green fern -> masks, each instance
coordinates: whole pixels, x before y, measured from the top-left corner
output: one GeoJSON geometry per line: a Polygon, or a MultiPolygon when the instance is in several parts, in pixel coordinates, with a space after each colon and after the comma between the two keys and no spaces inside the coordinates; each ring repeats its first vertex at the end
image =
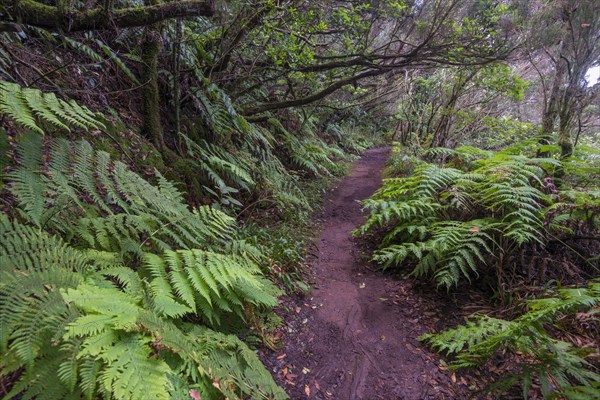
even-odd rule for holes
{"type": "Polygon", "coordinates": [[[128,67],[123,61],[110,47],[100,40],[96,40],[96,42],[101,49],[119,68],[131,81],[137,85],[140,85],[139,81],[135,75],[128,67]]]}
{"type": "Polygon", "coordinates": [[[159,312],[168,316],[175,316],[200,309],[211,323],[218,322],[219,315],[224,312],[234,312],[243,317],[242,298],[258,306],[272,306],[277,305],[266,289],[264,283],[255,276],[260,272],[257,266],[245,259],[197,250],[181,250],[177,252],[167,251],[162,257],[148,254],[146,258],[146,267],[152,277],[151,284],[155,304],[159,312]]]}
{"type": "Polygon", "coordinates": [[[550,397],[557,388],[568,391],[573,381],[585,386],[588,390],[595,390],[590,387],[600,381],[600,375],[593,371],[593,367],[585,358],[591,351],[575,348],[572,344],[556,340],[549,336],[545,329],[563,316],[589,310],[600,302],[600,282],[591,281],[586,288],[558,289],[558,297],[543,298],[529,301],[529,311],[514,320],[509,321],[487,317],[475,317],[465,325],[436,334],[425,334],[418,339],[427,342],[435,349],[443,353],[456,355],[456,360],[450,365],[453,369],[477,366],[489,359],[499,351],[508,350],[523,355],[520,373],[496,383],[490,389],[503,391],[521,382],[525,398],[535,378],[539,380],[544,397],[550,397]],[[553,381],[559,385],[554,387],[553,381]]]}
{"type": "Polygon", "coordinates": [[[68,321],[73,317],[73,312],[67,308],[56,289],[64,287],[75,287],[83,281],[83,274],[90,269],[88,257],[85,253],[71,248],[61,240],[38,229],[10,221],[3,214],[0,218],[0,251],[2,255],[0,261],[0,327],[0,351],[3,355],[0,367],[4,374],[24,366],[34,367],[37,359],[48,357],[48,343],[59,335],[68,321]]]}
{"type": "Polygon", "coordinates": [[[105,128],[96,115],[85,107],[80,106],[72,100],[68,102],[57,98],[53,93],[43,93],[37,89],[23,88],[16,84],[0,80],[0,113],[6,115],[22,126],[43,135],[44,131],[40,125],[40,121],[56,128],[67,130],[71,127],[75,127],[87,130],[105,128]]]}
{"type": "Polygon", "coordinates": [[[42,141],[40,134],[19,135],[17,143],[18,164],[9,175],[9,187],[18,204],[18,215],[25,223],[11,222],[4,214],[0,220],[0,345],[2,374],[22,371],[8,398],[112,398],[116,399],[171,398],[175,389],[187,394],[196,387],[204,398],[234,397],[244,394],[257,398],[281,399],[287,396],[275,384],[254,353],[235,337],[221,334],[204,326],[188,324],[185,320],[203,321],[215,328],[223,318],[245,319],[247,307],[270,307],[276,305],[277,288],[263,277],[256,262],[264,257],[253,246],[234,240],[235,220],[210,206],[189,210],[176,186],[158,174],[156,186],[150,184],[121,163],[111,160],[107,153],[94,151],[87,142],[72,143],[62,139],[42,141]],[[41,153],[49,149],[43,163],[41,153]]]}
{"type": "Polygon", "coordinates": [[[193,98],[205,123],[217,142],[224,145],[215,146],[203,141],[194,142],[188,136],[183,136],[189,155],[196,163],[201,173],[201,180],[205,190],[226,206],[241,206],[242,191],[257,193],[259,197],[272,200],[283,210],[294,206],[298,212],[309,208],[303,195],[295,183],[296,178],[290,174],[280,159],[273,151],[277,141],[270,131],[256,124],[250,123],[236,112],[229,97],[215,85],[209,84],[203,89],[196,88],[193,93],[193,98]]]}
{"type": "Polygon", "coordinates": [[[542,192],[544,166],[557,165],[554,159],[534,159],[502,152],[494,153],[482,152],[466,147],[452,150],[436,149],[428,150],[427,155],[459,157],[468,161],[455,163],[460,168],[423,163],[419,163],[410,177],[385,179],[384,185],[373,197],[362,204],[370,212],[367,222],[355,233],[362,234],[378,229],[386,233],[382,240],[382,248],[375,253],[374,260],[387,267],[396,266],[408,261],[413,263],[413,276],[432,276],[437,285],[448,289],[456,285],[464,278],[469,279],[493,267],[497,276],[501,276],[504,265],[498,261],[500,257],[533,242],[543,243],[545,238],[543,219],[544,210],[552,200],[542,192]]]}
{"type": "Polygon", "coordinates": [[[84,43],[67,36],[62,36],[60,37],[66,45],[84,54],[92,61],[98,63],[104,61],[104,58],[89,46],[84,43]]]}
{"type": "Polygon", "coordinates": [[[248,192],[255,187],[255,183],[251,175],[254,168],[250,159],[247,159],[244,154],[234,152],[230,152],[221,147],[210,144],[205,141],[201,141],[201,145],[190,140],[186,135],[181,135],[185,142],[188,149],[188,154],[196,160],[199,160],[198,165],[200,169],[205,175],[204,184],[210,185],[218,190],[217,198],[226,204],[231,203],[239,206],[242,204],[227,194],[233,193],[237,193],[239,188],[248,192]]]}
{"type": "Polygon", "coordinates": [[[219,211],[206,207],[190,211],[182,201],[181,193],[170,183],[160,176],[158,186],[151,185],[120,162],[112,162],[106,152],[95,152],[87,142],[79,142],[74,145],[63,139],[53,141],[49,162],[43,166],[41,162],[42,140],[39,135],[29,134],[20,138],[17,150],[21,165],[8,175],[11,180],[11,191],[32,223],[58,230],[70,237],[77,236],[91,247],[101,250],[117,250],[121,252],[140,252],[145,245],[151,245],[161,251],[175,247],[188,249],[222,243],[230,238],[233,232],[234,219],[219,211]]]}

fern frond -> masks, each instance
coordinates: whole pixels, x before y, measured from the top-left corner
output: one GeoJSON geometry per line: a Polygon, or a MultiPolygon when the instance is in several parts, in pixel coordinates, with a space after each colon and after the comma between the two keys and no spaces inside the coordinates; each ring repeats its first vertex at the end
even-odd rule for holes
{"type": "Polygon", "coordinates": [[[108,46],[100,40],[96,40],[96,42],[104,53],[108,56],[131,81],[137,85],[140,85],[139,81],[135,75],[127,66],[119,56],[108,46]]]}
{"type": "Polygon", "coordinates": [[[600,284],[596,281],[590,281],[587,287],[572,289],[558,289],[558,297],[536,299],[529,302],[530,310],[512,321],[491,318],[486,316],[473,318],[465,325],[436,334],[425,334],[418,339],[427,342],[438,351],[456,355],[456,360],[452,364],[453,369],[477,366],[494,355],[498,351],[505,349],[527,355],[531,360],[526,358],[520,374],[495,384],[492,388],[508,388],[521,381],[526,393],[535,377],[540,380],[544,396],[549,396],[552,392],[551,378],[557,381],[559,386],[570,387],[573,381],[588,387],[600,380],[600,375],[593,371],[590,363],[585,360],[587,353],[584,349],[577,349],[571,344],[553,339],[547,334],[545,327],[551,325],[562,316],[590,309],[600,303],[600,284]]]}
{"type": "Polygon", "coordinates": [[[21,224],[2,215],[0,221],[0,347],[3,355],[0,364],[3,373],[22,370],[21,380],[16,383],[9,397],[30,398],[113,398],[117,399],[168,398],[173,391],[186,387],[202,388],[207,396],[246,394],[255,398],[286,398],[253,352],[233,336],[222,335],[204,328],[203,341],[183,319],[189,317],[217,326],[223,318],[237,317],[243,321],[247,307],[273,307],[279,292],[272,283],[263,277],[256,261],[265,259],[256,248],[243,241],[235,240],[235,219],[221,211],[207,206],[190,210],[174,185],[158,174],[158,186],[152,185],[118,161],[112,161],[107,153],[94,151],[87,142],[70,143],[64,140],[43,140],[37,133],[18,136],[17,165],[11,174],[10,189],[27,224],[21,224]],[[150,329],[147,319],[163,327],[150,329]],[[218,391],[213,382],[222,383],[218,391]],[[48,233],[62,233],[62,238],[48,233]]]}
{"type": "Polygon", "coordinates": [[[16,84],[0,80],[0,113],[8,116],[18,124],[40,134],[45,133],[36,120],[36,118],[54,127],[62,129],[69,130],[69,125],[86,129],[104,129],[105,127],[90,110],[77,104],[73,101],[68,102],[59,99],[52,93],[43,93],[37,89],[23,88],[16,84]]]}

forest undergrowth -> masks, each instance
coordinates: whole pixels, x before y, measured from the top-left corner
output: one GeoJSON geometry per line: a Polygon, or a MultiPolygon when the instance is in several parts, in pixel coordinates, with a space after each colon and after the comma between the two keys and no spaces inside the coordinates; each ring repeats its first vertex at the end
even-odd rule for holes
{"type": "Polygon", "coordinates": [[[372,259],[384,269],[399,271],[437,288],[440,298],[458,287],[482,291],[496,302],[496,313],[474,316],[462,326],[421,337],[430,350],[448,354],[451,369],[504,365],[505,377],[489,388],[498,395],[519,393],[524,398],[600,398],[598,301],[600,197],[599,82],[591,72],[600,68],[600,3],[593,0],[554,1],[364,0],[352,2],[313,1],[111,0],[0,0],[0,394],[7,399],[287,399],[256,353],[281,347],[278,329],[286,323],[273,312],[285,295],[301,295],[309,290],[305,257],[316,226],[310,219],[328,187],[347,172],[348,164],[370,147],[395,144],[383,187],[363,204],[370,217],[357,232],[380,244],[372,259]]]}
{"type": "MultiPolygon", "coordinates": [[[[334,144],[328,145],[316,136],[299,139],[273,120],[273,133],[260,129],[225,109],[223,98],[216,98],[214,108],[223,107],[221,117],[213,112],[212,129],[242,134],[247,145],[228,152],[202,141],[200,145],[181,135],[191,157],[185,162],[196,163],[203,192],[213,196],[212,206],[200,205],[190,209],[183,198],[189,196],[157,170],[134,172],[139,167],[81,140],[70,140],[69,132],[100,134],[113,121],[72,101],[67,103],[56,96],[2,81],[0,109],[8,120],[3,134],[5,179],[3,183],[2,250],[0,300],[2,364],[5,398],[95,398],[100,395],[120,399],[174,398],[198,395],[207,398],[249,396],[253,398],[286,398],[249,346],[276,346],[269,332],[280,324],[269,312],[284,291],[307,291],[303,274],[304,242],[309,238],[308,216],[332,176],[345,173],[345,161],[354,156],[334,144]],[[281,162],[266,135],[282,135],[281,162]],[[305,183],[302,173],[321,179],[305,183]]],[[[356,143],[350,150],[358,153],[364,146],[356,143]]]]}
{"type": "Polygon", "coordinates": [[[381,245],[372,258],[385,269],[400,269],[408,276],[429,280],[439,288],[448,291],[468,285],[489,291],[495,298],[503,318],[482,314],[472,315],[466,324],[449,330],[423,335],[420,340],[449,357],[451,370],[493,365],[505,375],[485,389],[501,396],[518,387],[525,399],[539,392],[546,398],[595,399],[599,394],[599,359],[600,328],[597,317],[600,295],[598,242],[600,201],[598,188],[600,153],[595,145],[582,145],[570,159],[560,158],[559,146],[540,145],[540,138],[532,138],[505,146],[502,150],[485,150],[471,146],[417,150],[397,144],[388,163],[387,177],[382,188],[362,205],[369,211],[368,221],[355,233],[372,235],[381,245]]]}

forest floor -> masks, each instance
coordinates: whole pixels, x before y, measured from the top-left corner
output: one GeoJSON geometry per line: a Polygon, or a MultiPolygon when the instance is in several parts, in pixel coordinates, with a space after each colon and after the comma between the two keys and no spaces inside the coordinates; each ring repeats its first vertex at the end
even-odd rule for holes
{"type": "Polygon", "coordinates": [[[278,310],[285,322],[283,348],[272,354],[262,356],[267,366],[292,399],[338,399],[342,400],[373,399],[447,399],[468,398],[468,386],[475,390],[475,385],[447,370],[436,355],[421,347],[417,339],[421,334],[446,328],[464,321],[463,316],[472,313],[472,304],[484,304],[486,300],[456,293],[452,296],[441,296],[432,289],[420,286],[412,280],[403,279],[376,270],[375,266],[368,262],[369,248],[374,245],[353,237],[352,231],[363,223],[364,216],[357,201],[365,199],[381,186],[381,173],[388,155],[388,148],[368,150],[326,199],[320,217],[321,232],[308,263],[314,276],[313,290],[302,299],[287,299],[278,310]]]}

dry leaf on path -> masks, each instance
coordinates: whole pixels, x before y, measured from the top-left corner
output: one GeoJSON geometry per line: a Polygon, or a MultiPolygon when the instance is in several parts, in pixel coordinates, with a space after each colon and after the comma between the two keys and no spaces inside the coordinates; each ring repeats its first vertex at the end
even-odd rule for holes
{"type": "Polygon", "coordinates": [[[307,385],[306,384],[304,390],[307,397],[310,397],[311,391],[310,392],[310,387],[307,385]]]}

